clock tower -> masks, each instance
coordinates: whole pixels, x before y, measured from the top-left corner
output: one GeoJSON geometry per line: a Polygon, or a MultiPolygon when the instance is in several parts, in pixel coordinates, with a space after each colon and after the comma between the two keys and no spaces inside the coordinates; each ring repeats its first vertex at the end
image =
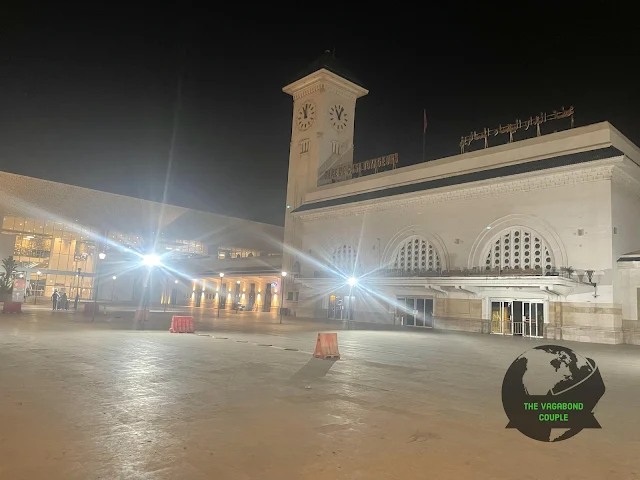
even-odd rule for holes
{"type": "Polygon", "coordinates": [[[290,214],[303,203],[307,192],[332,181],[327,174],[329,170],[336,167],[353,163],[353,143],[356,100],[368,93],[358,80],[341,66],[331,53],[327,51],[304,71],[299,74],[296,79],[282,90],[293,97],[293,117],[290,149],[285,221],[283,269],[287,271],[293,271],[302,247],[302,228],[299,221],[290,214]]]}

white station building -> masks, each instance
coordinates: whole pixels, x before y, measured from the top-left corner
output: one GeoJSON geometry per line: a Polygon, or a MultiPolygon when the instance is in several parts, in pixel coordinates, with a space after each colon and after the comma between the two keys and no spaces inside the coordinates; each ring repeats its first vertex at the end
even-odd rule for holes
{"type": "MultiPolygon", "coordinates": [[[[352,179],[358,168],[343,168],[353,163],[353,140],[356,100],[369,92],[327,54],[283,90],[294,98],[289,168],[283,269],[291,271],[286,306],[298,317],[317,317],[420,328],[432,328],[605,343],[640,343],[638,315],[640,292],[640,150],[607,122],[590,125],[352,179]]],[[[375,166],[393,162],[381,160],[375,166]]]]}

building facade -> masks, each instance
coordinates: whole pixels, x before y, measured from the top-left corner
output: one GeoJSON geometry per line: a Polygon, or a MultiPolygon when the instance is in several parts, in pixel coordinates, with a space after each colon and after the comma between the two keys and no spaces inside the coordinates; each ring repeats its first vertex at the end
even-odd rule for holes
{"type": "Polygon", "coordinates": [[[14,258],[16,265],[13,276],[27,279],[27,303],[48,301],[54,291],[67,294],[70,299],[93,300],[124,303],[139,302],[146,297],[150,304],[188,305],[198,308],[239,308],[257,311],[275,311],[280,305],[282,227],[128,197],[4,172],[0,172],[0,217],[2,221],[2,233],[0,237],[0,259],[14,258]],[[142,264],[142,257],[147,254],[159,255],[162,263],[150,269],[142,264]]]}
{"type": "Polygon", "coordinates": [[[639,256],[627,253],[640,251],[640,150],[607,122],[542,136],[358,178],[340,178],[330,185],[318,181],[329,167],[337,163],[324,144],[337,136],[341,144],[352,145],[356,98],[367,93],[350,75],[343,75],[333,62],[327,61],[283,89],[293,96],[294,103],[285,235],[285,268],[299,270],[289,290],[287,306],[298,316],[353,320],[419,328],[432,328],[605,343],[638,343],[639,256]],[[339,106],[349,113],[346,127],[336,129],[331,112],[339,106]],[[303,124],[298,118],[305,105],[316,105],[315,120],[303,124]],[[305,152],[299,146],[308,140],[305,152]]]}

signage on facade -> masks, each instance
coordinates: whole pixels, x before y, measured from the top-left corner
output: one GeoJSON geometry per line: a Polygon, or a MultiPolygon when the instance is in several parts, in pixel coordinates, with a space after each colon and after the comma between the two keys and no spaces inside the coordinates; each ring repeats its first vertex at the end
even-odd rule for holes
{"type": "Polygon", "coordinates": [[[12,298],[12,302],[23,302],[25,298],[26,292],[26,281],[23,277],[22,279],[15,279],[13,283],[12,298]]]}
{"type": "Polygon", "coordinates": [[[488,141],[489,137],[495,137],[501,134],[509,134],[509,143],[513,142],[513,134],[521,129],[526,131],[535,126],[537,136],[541,136],[540,125],[548,121],[570,118],[571,123],[569,128],[574,128],[574,106],[566,110],[562,107],[561,111],[554,111],[548,114],[544,113],[531,117],[527,120],[522,120],[516,119],[514,124],[500,125],[496,128],[492,129],[486,128],[481,132],[471,132],[470,135],[462,137],[459,145],[462,153],[464,153],[465,147],[470,145],[473,141],[480,140],[484,140],[484,148],[488,148],[488,141]]]}
{"type": "Polygon", "coordinates": [[[394,170],[398,162],[398,154],[394,153],[355,164],[349,165],[344,165],[328,170],[323,174],[322,178],[326,180],[336,179],[346,177],[350,177],[353,175],[363,175],[377,172],[388,167],[394,170]]]}

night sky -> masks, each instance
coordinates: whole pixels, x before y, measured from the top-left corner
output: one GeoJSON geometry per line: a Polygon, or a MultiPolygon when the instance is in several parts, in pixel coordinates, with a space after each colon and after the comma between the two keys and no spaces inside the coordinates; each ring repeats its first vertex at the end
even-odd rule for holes
{"type": "MultiPolygon", "coordinates": [[[[168,203],[271,223],[283,224],[292,106],[292,99],[280,89],[328,48],[362,80],[370,95],[359,100],[356,112],[355,162],[398,151],[401,166],[421,162],[423,109],[427,109],[426,160],[457,154],[461,135],[573,104],[576,110],[576,126],[607,120],[640,145],[640,111],[638,42],[621,22],[625,12],[611,11],[589,20],[538,7],[535,20],[532,11],[506,12],[503,4],[483,7],[483,11],[432,10],[395,18],[390,14],[334,15],[324,7],[312,14],[286,8],[250,18],[246,13],[226,14],[182,6],[84,11],[80,10],[14,10],[1,12],[0,77],[0,166],[1,170],[153,200],[162,200],[172,135],[176,124],[175,148],[168,190],[168,203]],[[309,20],[324,15],[328,22],[318,23],[309,20]],[[181,103],[176,109],[180,79],[181,103]]],[[[546,130],[566,127],[561,123],[546,130]]]]}

